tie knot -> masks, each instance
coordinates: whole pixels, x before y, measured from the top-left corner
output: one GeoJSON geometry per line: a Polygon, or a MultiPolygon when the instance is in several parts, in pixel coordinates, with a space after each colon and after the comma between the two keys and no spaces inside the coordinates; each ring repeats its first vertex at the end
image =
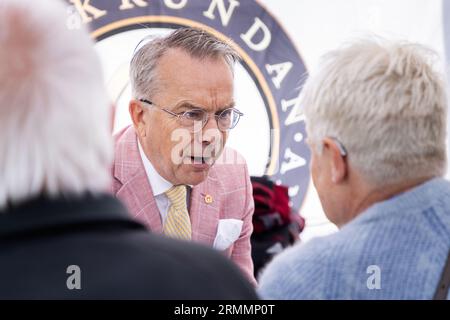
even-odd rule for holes
{"type": "Polygon", "coordinates": [[[177,185],[179,186],[174,186],[165,193],[172,204],[178,207],[182,207],[186,206],[186,197],[187,192],[186,187],[185,185],[177,185]]]}

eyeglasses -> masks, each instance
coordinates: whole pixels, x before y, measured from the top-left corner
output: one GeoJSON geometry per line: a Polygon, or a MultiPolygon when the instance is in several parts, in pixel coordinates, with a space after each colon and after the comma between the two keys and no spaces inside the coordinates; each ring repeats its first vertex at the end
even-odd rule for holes
{"type": "MultiPolygon", "coordinates": [[[[192,132],[197,132],[204,128],[207,123],[209,119],[208,112],[202,109],[193,109],[183,112],[179,113],[175,113],[171,111],[164,108],[159,107],[150,101],[145,99],[139,99],[139,101],[147,104],[152,105],[165,112],[173,116],[177,117],[179,121],[182,126],[188,129],[192,132]]],[[[228,108],[215,115],[216,120],[218,128],[222,131],[227,131],[234,128],[238,123],[240,119],[244,114],[238,110],[234,108],[228,108]]]]}
{"type": "Polygon", "coordinates": [[[331,139],[335,142],[339,149],[340,153],[342,157],[346,157],[348,153],[347,152],[347,151],[345,147],[340,141],[338,138],[332,137],[328,137],[331,139]]]}

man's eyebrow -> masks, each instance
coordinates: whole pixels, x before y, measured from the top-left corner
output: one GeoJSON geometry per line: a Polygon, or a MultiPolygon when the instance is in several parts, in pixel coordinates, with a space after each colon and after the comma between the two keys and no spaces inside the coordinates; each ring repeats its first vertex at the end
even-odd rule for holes
{"type": "Polygon", "coordinates": [[[198,109],[202,109],[202,110],[204,109],[200,107],[193,104],[189,102],[182,102],[174,108],[173,112],[180,112],[181,110],[198,109]]]}
{"type": "Polygon", "coordinates": [[[235,107],[235,103],[234,101],[225,106],[221,108],[217,111],[216,110],[216,114],[220,113],[225,110],[228,109],[233,108],[235,107]]]}
{"type": "MultiPolygon", "coordinates": [[[[183,102],[177,105],[172,111],[176,113],[181,111],[193,109],[198,109],[206,111],[206,109],[200,106],[194,104],[190,102],[186,101],[187,102],[183,102]]],[[[234,101],[219,109],[216,113],[219,113],[225,110],[230,108],[234,108],[235,104],[235,102],[234,101]]]]}

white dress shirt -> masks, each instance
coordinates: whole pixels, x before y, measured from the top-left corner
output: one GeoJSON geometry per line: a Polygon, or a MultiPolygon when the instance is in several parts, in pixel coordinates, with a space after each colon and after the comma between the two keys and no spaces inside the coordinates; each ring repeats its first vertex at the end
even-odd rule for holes
{"type": "Polygon", "coordinates": [[[170,203],[168,198],[165,193],[168,190],[173,187],[173,184],[161,177],[155,169],[143,151],[141,144],[138,139],[138,146],[141,158],[142,159],[147,176],[152,189],[154,198],[155,198],[158,209],[160,213],[162,223],[164,224],[167,216],[170,203]]]}

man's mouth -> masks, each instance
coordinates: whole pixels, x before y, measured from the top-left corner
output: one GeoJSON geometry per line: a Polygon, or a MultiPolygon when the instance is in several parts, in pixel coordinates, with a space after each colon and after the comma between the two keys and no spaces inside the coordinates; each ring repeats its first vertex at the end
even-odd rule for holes
{"type": "Polygon", "coordinates": [[[185,159],[188,161],[184,163],[195,165],[199,165],[210,166],[214,163],[214,159],[212,157],[196,156],[187,156],[185,159]]]}
{"type": "Polygon", "coordinates": [[[203,164],[207,163],[205,158],[201,156],[199,157],[191,156],[190,158],[192,163],[195,164],[203,164]]]}

